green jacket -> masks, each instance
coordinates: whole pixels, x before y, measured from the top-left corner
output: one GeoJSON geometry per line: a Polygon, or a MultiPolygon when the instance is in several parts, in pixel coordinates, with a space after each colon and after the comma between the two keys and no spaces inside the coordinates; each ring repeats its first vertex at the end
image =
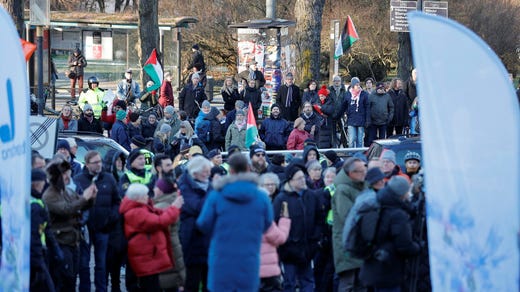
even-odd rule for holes
{"type": "Polygon", "coordinates": [[[333,250],[335,269],[336,273],[340,273],[344,271],[360,268],[363,262],[361,260],[350,257],[344,250],[342,242],[342,233],[346,218],[357,197],[363,190],[367,189],[368,185],[366,182],[354,182],[347,175],[343,169],[338,174],[334,181],[334,185],[336,186],[336,190],[332,199],[331,206],[333,213],[333,221],[332,232],[333,250]]]}

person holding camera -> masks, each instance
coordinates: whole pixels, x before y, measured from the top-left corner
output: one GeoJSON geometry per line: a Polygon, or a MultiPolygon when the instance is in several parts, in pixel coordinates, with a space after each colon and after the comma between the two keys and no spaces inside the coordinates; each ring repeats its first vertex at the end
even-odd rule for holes
{"type": "Polygon", "coordinates": [[[70,89],[71,97],[71,103],[75,103],[76,93],[76,82],[78,85],[78,90],[80,94],[83,89],[84,68],[87,67],[87,62],[85,58],[82,54],[80,49],[76,48],[70,56],[69,55],[68,62],[69,70],[66,72],[67,76],[70,80],[70,84],[71,90],[70,89]]]}

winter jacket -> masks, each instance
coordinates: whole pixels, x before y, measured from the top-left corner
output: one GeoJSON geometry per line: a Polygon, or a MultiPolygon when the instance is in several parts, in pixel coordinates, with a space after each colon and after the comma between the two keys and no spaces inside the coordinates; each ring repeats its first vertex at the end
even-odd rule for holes
{"type": "Polygon", "coordinates": [[[291,130],[290,125],[288,121],[280,117],[282,116],[275,117],[274,118],[272,114],[271,117],[264,120],[261,125],[259,132],[260,139],[266,144],[266,150],[281,150],[286,149],[287,141],[289,134],[290,136],[291,130]]]}
{"type": "Polygon", "coordinates": [[[42,199],[47,207],[49,212],[49,221],[50,227],[57,240],[60,245],[66,245],[74,247],[78,246],[80,238],[80,223],[82,211],[88,209],[92,204],[94,200],[88,200],[67,188],[61,190],[52,185],[50,185],[44,193],[42,199]]]}
{"type": "Polygon", "coordinates": [[[331,116],[333,116],[335,121],[340,115],[340,110],[342,115],[343,111],[341,111],[341,110],[343,102],[344,102],[346,98],[347,92],[344,85],[342,84],[341,84],[338,91],[333,87],[335,86],[329,86],[328,91],[329,89],[330,93],[328,97],[332,100],[334,110],[331,116]]]}
{"type": "Polygon", "coordinates": [[[77,131],[91,132],[103,134],[103,128],[99,119],[92,117],[92,121],[90,122],[86,117],[82,116],[78,121],[78,126],[77,131]]]}
{"type": "Polygon", "coordinates": [[[273,222],[270,228],[266,231],[262,237],[262,242],[260,252],[261,263],[260,264],[260,278],[265,278],[270,277],[277,276],[281,274],[277,249],[278,246],[285,243],[288,237],[291,225],[291,219],[282,217],[277,224],[273,222]]]}
{"type": "Polygon", "coordinates": [[[394,105],[391,98],[389,94],[385,92],[385,93],[381,94],[374,92],[369,97],[370,119],[369,118],[370,125],[380,126],[383,125],[388,125],[392,121],[394,113],[394,105]]]}
{"type": "Polygon", "coordinates": [[[123,79],[118,83],[117,90],[116,94],[118,99],[122,100],[126,100],[128,103],[133,102],[138,98],[141,92],[139,84],[134,80],[130,80],[130,82],[127,81],[129,80],[123,79]]]}
{"type": "MultiPolygon", "coordinates": [[[[160,285],[162,289],[174,288],[183,286],[186,278],[186,273],[183,256],[181,242],[180,244],[179,233],[180,221],[176,221],[175,223],[171,224],[169,228],[170,238],[172,245],[172,249],[175,266],[171,269],[161,273],[159,276],[160,285]]],[[[165,194],[157,198],[153,198],[154,207],[164,210],[170,207],[173,202],[177,197],[177,193],[170,194],[165,194]]]]}
{"type": "Polygon", "coordinates": [[[285,83],[279,87],[276,100],[277,103],[280,107],[281,113],[281,117],[288,121],[293,122],[298,118],[300,109],[302,104],[300,89],[297,85],[291,85],[292,89],[292,100],[290,101],[287,100],[288,91],[288,87],[285,83]]]}
{"type": "Polygon", "coordinates": [[[367,182],[354,182],[342,169],[337,175],[334,181],[336,188],[334,195],[331,202],[331,207],[333,211],[333,218],[332,235],[334,256],[335,272],[339,273],[361,267],[363,262],[346,254],[343,249],[342,238],[343,229],[346,218],[360,193],[367,188],[367,182]]]}
{"type": "Polygon", "coordinates": [[[161,119],[156,125],[155,129],[154,136],[159,132],[162,125],[164,124],[168,124],[171,128],[170,135],[168,139],[168,143],[171,143],[174,139],[174,137],[178,131],[179,131],[181,122],[176,113],[174,113],[174,115],[169,121],[165,118],[161,119]]]}
{"type": "Polygon", "coordinates": [[[402,90],[404,94],[407,98],[408,108],[411,108],[413,102],[417,96],[417,93],[416,84],[410,77],[405,83],[404,81],[402,90]]]}
{"type": "Polygon", "coordinates": [[[366,91],[362,90],[359,95],[357,102],[352,99],[352,94],[350,90],[346,92],[345,99],[342,104],[339,113],[340,114],[339,119],[345,112],[347,115],[347,125],[357,127],[364,127],[368,124],[370,124],[370,118],[369,97],[366,91]]]}
{"type": "Polygon", "coordinates": [[[379,202],[377,201],[376,192],[374,189],[370,188],[358,195],[355,201],[353,206],[348,214],[343,228],[342,237],[342,247],[346,247],[347,239],[348,236],[354,226],[359,220],[359,216],[358,214],[359,210],[364,210],[368,209],[372,207],[379,207],[379,202]]]}
{"type": "Polygon", "coordinates": [[[184,111],[187,113],[188,117],[193,119],[196,118],[200,110],[203,101],[207,99],[204,89],[201,85],[194,86],[193,83],[189,83],[182,89],[179,95],[179,109],[184,111]]]}
{"type": "Polygon", "coordinates": [[[312,138],[310,134],[304,130],[300,130],[295,128],[290,134],[287,141],[286,148],[288,150],[303,150],[304,146],[304,143],[307,139],[312,138]]]}
{"type": "Polygon", "coordinates": [[[120,151],[112,149],[112,150],[107,151],[103,158],[103,171],[108,172],[112,174],[114,179],[118,182],[124,172],[125,168],[119,172],[118,171],[116,167],[115,162],[116,161],[118,157],[120,157],[124,167],[126,160],[126,159],[125,155],[120,151]]]}
{"type": "Polygon", "coordinates": [[[275,217],[275,221],[279,224],[281,208],[282,202],[287,202],[289,212],[291,219],[291,229],[287,241],[279,247],[279,254],[282,262],[293,264],[307,264],[312,260],[318,247],[318,242],[320,238],[323,216],[323,212],[319,198],[314,191],[306,190],[301,194],[294,192],[288,182],[283,184],[281,191],[274,200],[273,204],[275,217]]]}
{"type": "Polygon", "coordinates": [[[78,76],[83,76],[84,74],[84,68],[87,67],[87,62],[85,58],[81,53],[81,50],[77,56],[73,54],[69,55],[67,64],[68,64],[70,71],[74,72],[78,78],[78,76]],[[78,65],[73,65],[76,61],[78,65]]]}
{"type": "Polygon", "coordinates": [[[199,229],[206,234],[211,234],[211,240],[208,259],[208,287],[210,291],[258,291],[259,286],[260,254],[259,255],[263,233],[268,230],[273,220],[273,213],[270,201],[265,192],[258,187],[258,175],[254,173],[241,173],[231,176],[225,176],[213,182],[214,191],[209,194],[197,222],[199,229]]]}
{"type": "Polygon", "coordinates": [[[124,148],[129,151],[131,150],[130,145],[130,138],[128,133],[128,129],[126,124],[119,120],[116,120],[116,121],[112,127],[110,137],[124,148]]]}
{"type": "MultiPolygon", "coordinates": [[[[87,224],[90,230],[97,232],[109,233],[114,228],[119,216],[119,207],[121,199],[120,199],[116,181],[110,172],[101,172],[97,177],[97,179],[95,183],[98,190],[94,204],[89,211],[87,224]]],[[[88,168],[84,167],[81,173],[74,177],[74,181],[78,188],[80,194],[91,185],[94,176],[88,172],[88,168]]]]}
{"type": "Polygon", "coordinates": [[[174,99],[173,90],[171,82],[169,82],[165,80],[161,86],[160,88],[160,92],[159,99],[158,101],[162,108],[164,108],[169,105],[174,106],[174,99]]]}
{"type": "Polygon", "coordinates": [[[323,121],[323,118],[319,115],[313,111],[309,116],[305,115],[305,113],[301,112],[300,116],[306,123],[304,128],[306,132],[310,134],[312,126],[316,126],[314,128],[314,140],[317,140],[319,137],[319,130],[323,121]]]}
{"type": "Polygon", "coordinates": [[[143,121],[141,127],[142,135],[145,139],[148,138],[153,138],[154,136],[154,134],[158,125],[158,121],[153,124],[151,124],[146,120],[147,121],[143,121]]]}
{"type": "Polygon", "coordinates": [[[197,68],[201,71],[203,72],[207,69],[206,68],[204,60],[204,56],[203,56],[201,51],[197,50],[192,53],[191,61],[187,68],[189,70],[196,66],[200,66],[202,68],[197,68]]]}
{"type": "Polygon", "coordinates": [[[261,90],[256,88],[252,88],[248,86],[246,86],[246,87],[241,93],[241,98],[244,102],[246,107],[249,107],[250,102],[253,109],[253,113],[255,117],[255,120],[258,120],[258,111],[260,108],[262,104],[261,90]]]}
{"type": "Polygon", "coordinates": [[[394,105],[394,115],[392,120],[388,126],[394,126],[401,127],[408,126],[409,122],[408,123],[409,117],[409,111],[408,104],[405,94],[400,90],[396,90],[392,89],[388,91],[388,92],[391,97],[392,101],[394,105]]]}
{"type": "Polygon", "coordinates": [[[237,123],[232,123],[234,124],[231,124],[226,133],[225,140],[225,146],[226,150],[232,145],[236,145],[240,147],[241,151],[245,151],[248,150],[245,145],[246,130],[246,126],[243,127],[239,129],[236,124],[237,123]]]}
{"type": "Polygon", "coordinates": [[[235,103],[236,101],[241,99],[241,98],[236,87],[231,88],[233,89],[227,90],[221,90],[221,94],[224,101],[224,109],[228,112],[229,112],[235,109],[235,103]]]}
{"type": "Polygon", "coordinates": [[[178,178],[178,184],[181,195],[184,197],[184,204],[181,210],[181,221],[179,235],[183,251],[184,261],[186,266],[203,264],[207,264],[210,235],[202,233],[196,226],[196,221],[200,214],[207,197],[207,193],[212,189],[211,184],[207,190],[205,190],[195,183],[194,179],[186,171],[178,178]]]}
{"type": "Polygon", "coordinates": [[[332,148],[333,134],[335,125],[335,121],[332,117],[335,110],[335,106],[334,101],[329,95],[324,101],[320,101],[318,105],[322,108],[315,106],[315,109],[320,115],[322,119],[321,125],[319,129],[319,134],[318,138],[316,138],[319,148],[332,148]]]}
{"type": "Polygon", "coordinates": [[[403,279],[403,273],[406,258],[420,254],[420,245],[412,239],[412,231],[409,216],[405,209],[404,204],[394,192],[387,187],[385,187],[378,192],[377,197],[378,202],[383,208],[380,218],[379,227],[376,234],[375,241],[376,250],[386,251],[386,257],[378,259],[372,257],[364,261],[360,274],[360,278],[364,284],[378,288],[387,288],[399,286],[403,279]]]}
{"type": "Polygon", "coordinates": [[[163,210],[155,208],[150,204],[144,204],[124,197],[119,210],[124,218],[124,230],[125,236],[128,242],[128,260],[131,267],[137,277],[147,276],[157,274],[172,268],[174,263],[172,255],[172,246],[168,227],[179,219],[179,209],[173,206],[163,210]]]}
{"type": "Polygon", "coordinates": [[[141,101],[141,105],[140,109],[144,112],[150,108],[154,107],[158,104],[158,100],[157,91],[155,90],[150,91],[148,88],[144,88],[139,97],[140,103],[141,101]]]}
{"type": "Polygon", "coordinates": [[[78,129],[78,120],[74,119],[76,118],[71,118],[68,122],[68,126],[66,130],[65,127],[64,118],[65,117],[61,116],[57,119],[58,132],[67,131],[81,131],[79,130],[78,129]]]}

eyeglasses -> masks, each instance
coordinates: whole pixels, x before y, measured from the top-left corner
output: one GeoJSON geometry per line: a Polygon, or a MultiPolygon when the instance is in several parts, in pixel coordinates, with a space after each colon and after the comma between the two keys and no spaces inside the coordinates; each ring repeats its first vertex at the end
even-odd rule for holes
{"type": "Polygon", "coordinates": [[[260,157],[265,157],[265,154],[263,153],[255,153],[255,156],[260,157]]]}

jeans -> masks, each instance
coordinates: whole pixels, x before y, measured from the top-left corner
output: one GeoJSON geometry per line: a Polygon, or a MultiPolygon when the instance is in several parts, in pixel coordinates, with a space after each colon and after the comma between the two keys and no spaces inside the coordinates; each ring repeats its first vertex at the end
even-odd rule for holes
{"type": "Polygon", "coordinates": [[[90,230],[90,243],[83,240],[80,241],[80,267],[79,271],[80,280],[79,291],[90,291],[91,286],[90,271],[90,265],[89,267],[92,244],[94,246],[95,266],[94,274],[95,278],[94,280],[96,291],[107,291],[107,281],[106,258],[109,235],[108,233],[103,233],[90,230]]]}
{"type": "Polygon", "coordinates": [[[311,267],[311,262],[307,262],[309,263],[294,265],[296,264],[283,263],[284,277],[284,282],[283,286],[285,292],[291,292],[296,291],[296,283],[298,279],[299,285],[299,292],[310,292],[314,291],[314,278],[313,271],[311,267]]]}
{"type": "Polygon", "coordinates": [[[370,125],[368,129],[368,135],[369,137],[367,143],[369,144],[366,146],[370,146],[371,142],[377,139],[385,139],[386,137],[386,132],[387,126],[385,125],[370,125]]]}
{"type": "Polygon", "coordinates": [[[359,148],[363,147],[363,143],[364,131],[365,131],[364,127],[360,126],[348,126],[348,147],[351,148],[359,148]]]}

